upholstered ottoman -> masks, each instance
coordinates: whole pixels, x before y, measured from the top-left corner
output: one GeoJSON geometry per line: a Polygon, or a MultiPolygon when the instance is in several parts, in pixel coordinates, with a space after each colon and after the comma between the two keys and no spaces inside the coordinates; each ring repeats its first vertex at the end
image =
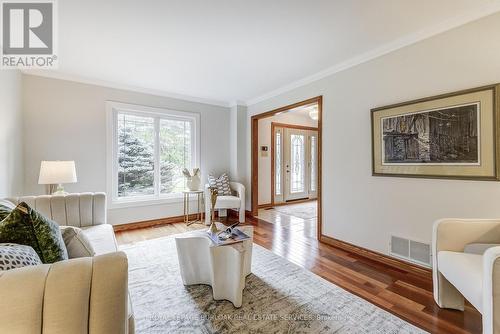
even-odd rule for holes
{"type": "Polygon", "coordinates": [[[252,242],[253,244],[253,227],[239,227],[243,232],[250,236],[250,239],[233,244],[221,246],[215,246],[205,231],[190,232],[179,236],[175,238],[181,275],[184,285],[203,284],[211,285],[214,300],[227,300],[233,303],[234,307],[241,307],[242,303],[242,294],[245,287],[245,279],[251,272],[252,242]]]}

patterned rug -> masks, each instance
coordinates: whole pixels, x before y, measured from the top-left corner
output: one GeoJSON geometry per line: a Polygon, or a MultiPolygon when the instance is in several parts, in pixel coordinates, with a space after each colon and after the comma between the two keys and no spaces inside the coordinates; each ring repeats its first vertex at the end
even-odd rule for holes
{"type": "Polygon", "coordinates": [[[127,253],[129,260],[129,286],[136,322],[136,333],[325,333],[426,333],[414,326],[294,264],[255,244],[253,253],[252,272],[247,278],[242,307],[237,309],[229,301],[213,301],[210,286],[202,285],[184,286],[180,278],[174,237],[167,237],[120,246],[127,253]]]}

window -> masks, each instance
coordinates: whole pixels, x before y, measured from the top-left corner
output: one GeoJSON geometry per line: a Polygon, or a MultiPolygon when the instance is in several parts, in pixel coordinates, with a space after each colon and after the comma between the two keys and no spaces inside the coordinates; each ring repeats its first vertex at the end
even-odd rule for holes
{"type": "Polygon", "coordinates": [[[318,169],[317,162],[317,137],[318,136],[314,135],[310,137],[310,156],[311,154],[310,165],[311,170],[310,173],[310,191],[312,192],[316,192],[317,188],[317,167],[318,169]]]}
{"type": "Polygon", "coordinates": [[[275,134],[275,195],[281,195],[282,193],[281,187],[282,173],[281,174],[282,168],[282,163],[281,159],[282,155],[281,148],[282,147],[281,142],[281,131],[282,130],[278,129],[275,134]]]}
{"type": "Polygon", "coordinates": [[[110,153],[108,157],[108,191],[111,195],[111,205],[121,206],[133,203],[148,204],[147,202],[160,202],[181,198],[180,193],[185,187],[185,179],[182,173],[183,168],[191,169],[199,166],[199,137],[198,133],[199,115],[195,113],[183,112],[112,102],[107,102],[108,116],[108,145],[110,153]]]}

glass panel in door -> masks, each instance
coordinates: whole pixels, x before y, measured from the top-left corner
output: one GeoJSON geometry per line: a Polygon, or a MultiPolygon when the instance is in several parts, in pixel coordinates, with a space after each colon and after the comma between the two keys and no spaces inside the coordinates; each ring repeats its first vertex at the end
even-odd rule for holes
{"type": "Polygon", "coordinates": [[[295,194],[304,192],[305,188],[305,147],[305,136],[297,134],[292,134],[290,139],[291,143],[290,162],[290,193],[295,194]]]}
{"type": "Polygon", "coordinates": [[[317,136],[315,135],[311,135],[310,138],[310,163],[309,161],[310,169],[310,194],[315,194],[317,190],[317,167],[318,169],[317,162],[317,136]]]}
{"type": "Polygon", "coordinates": [[[275,134],[275,194],[273,195],[277,196],[282,195],[282,163],[281,159],[282,157],[281,130],[277,130],[275,134]]]}

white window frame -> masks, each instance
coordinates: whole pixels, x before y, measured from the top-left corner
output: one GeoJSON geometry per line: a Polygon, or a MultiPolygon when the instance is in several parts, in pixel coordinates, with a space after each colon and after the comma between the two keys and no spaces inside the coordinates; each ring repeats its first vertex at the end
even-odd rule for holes
{"type": "Polygon", "coordinates": [[[118,102],[110,101],[106,101],[107,137],[106,153],[107,169],[107,181],[108,205],[110,209],[117,208],[153,205],[167,203],[177,203],[182,202],[182,193],[161,194],[159,184],[160,180],[159,157],[159,152],[160,148],[159,141],[159,125],[161,119],[171,119],[190,121],[192,125],[192,132],[191,149],[193,153],[191,161],[193,167],[200,167],[200,114],[198,113],[173,110],[118,102]],[[118,171],[118,161],[117,157],[118,151],[117,120],[118,113],[125,113],[127,114],[154,118],[155,136],[155,146],[154,159],[155,171],[154,180],[154,195],[136,196],[118,198],[118,181],[116,176],[118,171]]]}

